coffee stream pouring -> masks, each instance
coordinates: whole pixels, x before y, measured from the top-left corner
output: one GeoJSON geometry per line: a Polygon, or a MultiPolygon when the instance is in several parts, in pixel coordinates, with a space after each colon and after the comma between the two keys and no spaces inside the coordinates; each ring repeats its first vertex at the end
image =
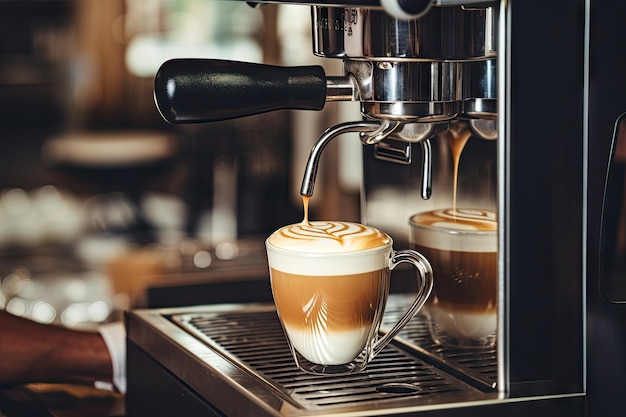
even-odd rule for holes
{"type": "Polygon", "coordinates": [[[399,19],[380,9],[312,6],[313,32],[313,47],[315,55],[343,60],[345,75],[328,77],[321,66],[287,67],[209,59],[176,59],[165,62],[157,73],[154,90],[156,104],[164,119],[173,124],[219,121],[282,109],[321,110],[327,101],[360,101],[363,120],[339,124],[324,132],[312,149],[305,171],[301,189],[302,196],[312,196],[321,151],[329,141],[343,133],[359,132],[362,143],[376,146],[376,158],[407,164],[411,163],[410,145],[419,143],[422,148],[422,198],[427,199],[431,196],[431,164],[430,139],[447,128],[450,121],[463,119],[475,136],[487,139],[496,138],[495,33],[498,7],[491,2],[477,1],[471,6],[449,5],[439,7],[428,1],[428,13],[409,20],[399,19]]]}

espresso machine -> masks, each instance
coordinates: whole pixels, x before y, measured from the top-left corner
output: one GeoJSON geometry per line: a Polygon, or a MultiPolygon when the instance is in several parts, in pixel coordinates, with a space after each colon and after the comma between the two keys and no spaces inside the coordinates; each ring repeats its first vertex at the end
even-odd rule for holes
{"type": "MultiPolygon", "coordinates": [[[[621,392],[626,385],[626,317],[622,259],[625,154],[619,142],[625,143],[626,80],[619,71],[619,57],[626,44],[625,28],[619,20],[626,10],[622,3],[594,0],[497,0],[346,0],[274,1],[255,3],[298,3],[311,8],[313,54],[343,61],[343,74],[328,75],[318,66],[290,68],[219,60],[180,59],[164,63],[155,80],[155,99],[162,116],[171,123],[205,123],[282,109],[321,110],[328,101],[359,101],[362,118],[327,128],[313,148],[303,176],[301,195],[313,197],[318,164],[327,143],[344,133],[357,132],[363,144],[362,221],[380,227],[403,245],[410,214],[424,207],[438,207],[449,194],[442,135],[460,129],[470,130],[469,171],[459,174],[459,199],[479,196],[479,205],[491,205],[498,217],[497,341],[495,348],[471,350],[444,348],[431,341],[420,316],[415,318],[363,373],[345,377],[320,377],[303,374],[294,367],[272,303],[227,304],[131,311],[126,316],[128,339],[128,392],[126,400],[128,416],[161,414],[257,416],[404,416],[537,415],[602,416],[614,414],[626,406],[621,392]]],[[[401,294],[390,297],[386,315],[401,314],[404,300],[401,294]]]]}

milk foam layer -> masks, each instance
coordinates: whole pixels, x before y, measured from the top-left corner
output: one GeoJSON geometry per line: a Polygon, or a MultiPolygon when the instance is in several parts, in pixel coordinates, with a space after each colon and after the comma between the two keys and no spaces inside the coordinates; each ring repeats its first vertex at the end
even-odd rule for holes
{"type": "Polygon", "coordinates": [[[428,311],[431,317],[443,331],[452,336],[464,339],[478,339],[492,335],[496,331],[497,321],[497,317],[495,311],[478,313],[474,312],[456,311],[446,308],[430,305],[428,311]]]}
{"type": "Polygon", "coordinates": [[[364,348],[368,339],[370,328],[369,326],[338,332],[327,332],[322,335],[317,333],[312,332],[288,326],[285,327],[290,341],[295,349],[306,359],[316,364],[327,365],[338,365],[347,364],[357,357],[364,348]]]}
{"type": "Polygon", "coordinates": [[[437,249],[470,252],[497,252],[497,239],[496,235],[497,227],[496,215],[494,211],[483,209],[438,209],[413,215],[410,220],[411,228],[410,240],[413,244],[437,249]]]}
{"type": "Polygon", "coordinates": [[[283,227],[274,232],[267,240],[268,260],[271,267],[281,271],[295,274],[318,275],[346,275],[373,271],[389,267],[389,256],[392,242],[390,237],[384,233],[374,228],[355,223],[334,221],[316,221],[312,222],[295,224],[283,227]]]}

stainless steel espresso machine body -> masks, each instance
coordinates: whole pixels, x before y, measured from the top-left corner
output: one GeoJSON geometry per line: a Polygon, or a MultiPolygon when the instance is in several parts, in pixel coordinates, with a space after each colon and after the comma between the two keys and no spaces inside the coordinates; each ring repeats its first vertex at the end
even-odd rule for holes
{"type": "MultiPolygon", "coordinates": [[[[459,199],[477,200],[498,212],[497,347],[479,350],[447,349],[432,342],[419,316],[363,374],[346,378],[311,377],[298,372],[291,360],[272,304],[228,304],[130,312],[127,316],[128,344],[128,377],[127,412],[129,416],[163,413],[194,415],[325,416],[411,415],[438,416],[552,415],[601,416],[612,414],[626,406],[620,392],[626,384],[626,313],[617,257],[623,190],[623,162],[618,144],[626,87],[618,65],[626,40],[620,20],[626,6],[600,0],[485,1],[320,0],[308,2],[312,10],[313,52],[317,55],[344,61],[344,75],[327,76],[321,67],[290,68],[212,60],[176,60],[163,64],[155,82],[155,100],[164,118],[173,123],[195,123],[234,118],[280,109],[320,110],[327,101],[360,101],[362,118],[328,128],[314,146],[303,179],[301,195],[313,197],[318,163],[328,142],[345,133],[357,131],[364,145],[363,221],[388,231],[396,241],[406,244],[409,214],[450,203],[450,164],[443,137],[464,128],[471,132],[459,177],[459,199]]],[[[395,294],[389,301],[389,322],[403,306],[404,296],[395,294]]]]}

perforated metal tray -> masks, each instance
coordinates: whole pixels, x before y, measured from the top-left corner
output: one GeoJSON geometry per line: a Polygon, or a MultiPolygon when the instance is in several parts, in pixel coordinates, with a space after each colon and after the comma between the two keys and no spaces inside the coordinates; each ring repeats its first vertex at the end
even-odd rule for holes
{"type": "MultiPolygon", "coordinates": [[[[252,309],[229,311],[205,311],[171,315],[170,319],[233,363],[260,379],[299,407],[310,410],[349,405],[396,401],[401,398],[418,398],[429,403],[441,399],[460,398],[472,394],[487,391],[491,388],[488,381],[495,376],[495,355],[491,352],[474,352],[466,353],[435,350],[431,353],[418,346],[421,339],[430,343],[423,318],[417,316],[403,332],[401,343],[388,345],[370,364],[364,372],[352,375],[332,376],[320,376],[307,374],[298,370],[292,358],[276,313],[273,306],[259,307],[252,309]],[[441,361],[449,370],[436,366],[441,361]],[[484,372],[489,378],[479,378],[484,372]],[[458,379],[458,373],[465,377],[458,379]],[[468,377],[465,372],[472,373],[468,377]]],[[[404,299],[390,300],[386,322],[394,321],[394,315],[403,312],[404,299]]]]}

